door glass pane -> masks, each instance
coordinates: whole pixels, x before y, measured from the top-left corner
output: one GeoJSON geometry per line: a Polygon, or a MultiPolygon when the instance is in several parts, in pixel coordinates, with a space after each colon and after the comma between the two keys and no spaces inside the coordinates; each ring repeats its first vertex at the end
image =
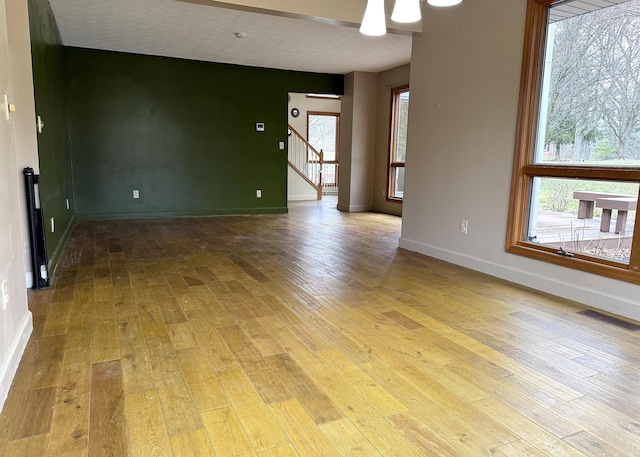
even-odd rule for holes
{"type": "Polygon", "coordinates": [[[398,93],[397,100],[396,124],[395,140],[394,157],[392,158],[392,162],[405,162],[406,154],[407,127],[408,123],[409,91],[398,93]]]}
{"type": "Polygon", "coordinates": [[[561,250],[614,260],[628,265],[635,223],[639,184],[635,183],[547,178],[534,178],[526,240],[561,250]]]}
{"type": "MultiPolygon", "coordinates": [[[[640,38],[640,1],[633,0],[566,19],[551,10],[546,47],[543,85],[540,107],[540,122],[535,153],[535,162],[572,165],[621,166],[640,167],[640,38]]],[[[567,1],[561,5],[566,9],[567,1]]]]}
{"type": "Polygon", "coordinates": [[[392,181],[391,198],[403,198],[404,192],[404,185],[405,167],[392,167],[392,181]]]}
{"type": "Polygon", "coordinates": [[[336,161],[337,141],[337,127],[338,117],[335,115],[330,115],[308,114],[308,142],[319,152],[324,151],[324,161],[336,161]]]}

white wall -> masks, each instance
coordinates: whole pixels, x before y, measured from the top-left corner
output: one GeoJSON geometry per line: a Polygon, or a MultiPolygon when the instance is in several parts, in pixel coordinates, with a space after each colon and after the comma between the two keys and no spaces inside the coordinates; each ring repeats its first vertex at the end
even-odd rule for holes
{"type": "Polygon", "coordinates": [[[518,99],[526,0],[472,0],[450,8],[436,9],[424,5],[424,34],[414,34],[411,70],[411,97],[409,119],[407,163],[401,247],[439,258],[606,310],[640,320],[640,286],[597,276],[506,253],[505,248],[518,99]],[[458,232],[461,218],[470,221],[467,236],[458,232]]]}
{"type": "Polygon", "coordinates": [[[341,113],[341,100],[336,98],[321,98],[307,97],[307,94],[297,93],[289,93],[290,100],[288,106],[289,108],[288,123],[306,139],[308,135],[307,128],[307,116],[308,112],[318,112],[341,113]],[[297,118],[291,117],[291,109],[296,108],[301,112],[297,118]]]}
{"type": "Polygon", "coordinates": [[[397,215],[402,215],[402,202],[386,201],[387,188],[390,139],[390,129],[392,105],[391,92],[393,88],[409,84],[410,74],[410,65],[404,65],[378,74],[377,95],[377,110],[375,140],[375,169],[373,189],[373,211],[397,215]]]}
{"type": "Polygon", "coordinates": [[[20,202],[22,195],[19,184],[22,178],[21,167],[22,158],[33,154],[34,140],[26,138],[30,135],[35,137],[35,131],[28,132],[26,117],[33,117],[34,107],[32,98],[30,103],[24,95],[31,81],[30,66],[21,65],[24,61],[16,57],[20,51],[25,53],[26,58],[30,58],[30,49],[22,33],[29,30],[26,14],[26,1],[20,0],[0,0],[0,97],[2,101],[0,111],[0,190],[0,282],[7,280],[9,299],[7,310],[0,309],[0,405],[3,404],[27,341],[32,330],[31,312],[28,311],[23,250],[24,243],[20,202]],[[16,106],[15,117],[9,121],[5,120],[4,93],[16,106]],[[17,38],[13,34],[10,40],[9,33],[21,33],[17,38]],[[7,21],[11,20],[11,28],[8,32],[7,21]]]}
{"type": "Polygon", "coordinates": [[[290,166],[288,166],[287,198],[288,201],[299,201],[318,200],[318,195],[316,189],[312,186],[303,178],[290,166]]]}

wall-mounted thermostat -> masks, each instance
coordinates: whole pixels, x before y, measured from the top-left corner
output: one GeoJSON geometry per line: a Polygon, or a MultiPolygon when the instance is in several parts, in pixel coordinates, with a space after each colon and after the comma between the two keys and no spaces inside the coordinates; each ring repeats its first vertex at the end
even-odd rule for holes
{"type": "Polygon", "coordinates": [[[264,132],[265,130],[265,124],[263,122],[260,122],[256,123],[256,131],[260,132],[264,132]]]}

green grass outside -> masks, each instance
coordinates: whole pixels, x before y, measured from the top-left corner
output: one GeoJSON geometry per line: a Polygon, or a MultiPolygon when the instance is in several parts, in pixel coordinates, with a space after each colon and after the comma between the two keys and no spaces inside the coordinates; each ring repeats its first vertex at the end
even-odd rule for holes
{"type": "MultiPolygon", "coordinates": [[[[578,200],[573,199],[573,191],[587,191],[611,193],[638,197],[639,183],[610,182],[547,178],[541,178],[540,199],[540,208],[544,210],[557,212],[577,214],[578,206],[578,200]]],[[[596,215],[600,215],[600,210],[596,208],[595,211],[596,215]]]]}

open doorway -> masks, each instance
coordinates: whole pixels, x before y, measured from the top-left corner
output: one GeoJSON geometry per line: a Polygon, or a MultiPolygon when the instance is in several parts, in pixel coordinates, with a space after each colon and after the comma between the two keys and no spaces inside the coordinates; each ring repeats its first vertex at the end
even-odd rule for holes
{"type": "Polygon", "coordinates": [[[328,194],[338,194],[339,149],[341,97],[332,95],[289,93],[288,117],[289,123],[288,159],[289,163],[287,194],[289,201],[306,200],[317,200],[328,194]]]}

